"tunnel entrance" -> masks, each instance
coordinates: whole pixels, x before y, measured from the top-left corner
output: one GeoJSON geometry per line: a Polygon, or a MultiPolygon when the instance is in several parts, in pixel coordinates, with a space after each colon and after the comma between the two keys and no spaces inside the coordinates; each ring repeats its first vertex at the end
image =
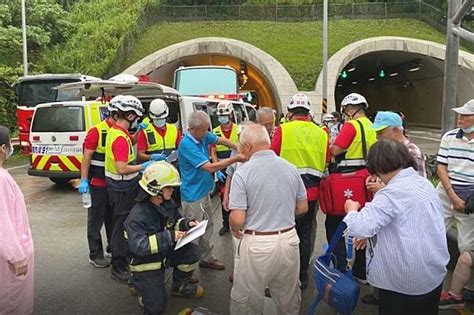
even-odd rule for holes
{"type": "Polygon", "coordinates": [[[443,89],[444,62],[438,59],[415,53],[396,51],[378,51],[365,54],[349,62],[342,70],[337,81],[335,93],[336,109],[344,96],[352,92],[360,93],[366,97],[369,103],[369,113],[381,110],[393,110],[403,112],[407,125],[414,125],[422,127],[441,128],[441,120],[443,89]]]}
{"type": "Polygon", "coordinates": [[[250,102],[258,107],[263,106],[276,107],[275,97],[265,77],[253,66],[237,58],[230,56],[215,54],[198,54],[179,58],[172,61],[158,68],[147,74],[152,81],[171,86],[173,85],[174,71],[181,66],[194,66],[209,65],[228,66],[232,67],[237,72],[241,93],[251,93],[252,95],[250,102]]]}

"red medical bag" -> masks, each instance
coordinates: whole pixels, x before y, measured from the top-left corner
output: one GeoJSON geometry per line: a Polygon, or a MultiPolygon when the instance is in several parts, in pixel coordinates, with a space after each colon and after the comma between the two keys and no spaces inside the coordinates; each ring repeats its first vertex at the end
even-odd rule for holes
{"type": "Polygon", "coordinates": [[[368,200],[369,202],[372,198],[372,194],[367,191],[365,182],[369,174],[366,168],[354,172],[346,173],[334,173],[321,180],[320,185],[320,189],[321,191],[319,201],[320,207],[323,213],[332,215],[345,216],[345,211],[344,207],[346,199],[351,199],[360,203],[362,208],[368,200]]]}

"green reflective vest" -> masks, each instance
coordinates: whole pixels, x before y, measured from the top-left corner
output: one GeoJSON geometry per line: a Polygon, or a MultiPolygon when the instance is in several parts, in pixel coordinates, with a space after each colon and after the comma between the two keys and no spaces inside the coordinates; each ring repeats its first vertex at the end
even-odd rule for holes
{"type": "Polygon", "coordinates": [[[344,159],[337,166],[364,166],[366,163],[363,153],[362,135],[359,123],[356,121],[358,121],[363,125],[366,141],[366,148],[368,153],[371,147],[377,140],[377,136],[375,131],[371,127],[372,123],[366,116],[353,120],[346,122],[353,125],[356,131],[356,135],[353,140],[350,146],[346,150],[344,159]]]}
{"type": "Polygon", "coordinates": [[[281,125],[281,145],[280,156],[297,167],[300,174],[307,174],[322,177],[324,171],[326,166],[326,161],[328,141],[328,135],[320,127],[309,121],[303,121],[295,120],[281,125]]]}

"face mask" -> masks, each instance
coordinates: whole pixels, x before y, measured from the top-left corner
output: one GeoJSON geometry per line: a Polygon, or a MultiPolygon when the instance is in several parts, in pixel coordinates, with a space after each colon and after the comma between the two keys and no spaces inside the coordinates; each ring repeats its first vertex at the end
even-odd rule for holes
{"type": "Polygon", "coordinates": [[[328,122],[327,125],[330,130],[334,125],[334,123],[332,122],[328,122]]]}
{"type": "Polygon", "coordinates": [[[154,119],[153,121],[154,125],[155,125],[160,128],[164,127],[166,123],[166,119],[154,119]]]}
{"type": "Polygon", "coordinates": [[[132,121],[134,122],[131,122],[129,130],[132,129],[136,129],[138,125],[138,118],[134,120],[132,121]]]}
{"type": "Polygon", "coordinates": [[[228,116],[220,116],[219,115],[218,120],[221,124],[228,124],[229,122],[230,121],[228,116]]]}
{"type": "Polygon", "coordinates": [[[6,153],[6,159],[10,158],[13,154],[14,153],[14,149],[12,144],[10,141],[9,151],[10,152],[6,153]]]}
{"type": "Polygon", "coordinates": [[[474,132],[474,125],[471,126],[466,128],[462,128],[463,132],[466,133],[470,133],[474,132]]]}

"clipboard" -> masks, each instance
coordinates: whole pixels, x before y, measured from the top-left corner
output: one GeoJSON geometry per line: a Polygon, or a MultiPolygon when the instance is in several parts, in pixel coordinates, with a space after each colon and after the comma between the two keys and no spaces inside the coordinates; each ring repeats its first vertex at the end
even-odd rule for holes
{"type": "Polygon", "coordinates": [[[185,236],[184,236],[176,242],[176,244],[174,250],[177,250],[182,247],[198,238],[204,234],[206,230],[208,222],[208,220],[203,220],[186,232],[185,236]]]}

